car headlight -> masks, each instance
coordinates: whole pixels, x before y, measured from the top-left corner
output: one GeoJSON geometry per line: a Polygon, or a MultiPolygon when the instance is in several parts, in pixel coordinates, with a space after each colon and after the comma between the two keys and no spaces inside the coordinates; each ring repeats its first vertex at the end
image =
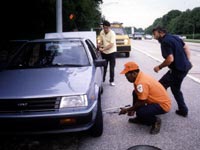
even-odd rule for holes
{"type": "Polygon", "coordinates": [[[125,39],[124,42],[125,45],[127,45],[129,41],[127,40],[129,39],[125,39]]]}
{"type": "Polygon", "coordinates": [[[88,106],[88,100],[86,95],[78,95],[76,96],[72,96],[62,97],[61,99],[60,108],[64,108],[75,107],[84,107],[88,106]]]}

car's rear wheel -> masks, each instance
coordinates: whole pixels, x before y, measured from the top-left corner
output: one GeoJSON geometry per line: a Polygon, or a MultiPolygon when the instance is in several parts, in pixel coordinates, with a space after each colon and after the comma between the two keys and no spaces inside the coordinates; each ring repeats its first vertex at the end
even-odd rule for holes
{"type": "Polygon", "coordinates": [[[90,129],[90,135],[94,137],[98,137],[102,135],[103,131],[103,116],[101,106],[101,97],[99,96],[98,104],[98,108],[97,113],[94,124],[90,129]]]}

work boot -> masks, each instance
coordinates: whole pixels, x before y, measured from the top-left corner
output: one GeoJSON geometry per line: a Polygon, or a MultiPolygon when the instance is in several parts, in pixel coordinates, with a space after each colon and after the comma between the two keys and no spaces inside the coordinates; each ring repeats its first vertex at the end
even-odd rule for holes
{"type": "Polygon", "coordinates": [[[176,110],[176,114],[181,116],[186,117],[188,116],[188,112],[186,111],[180,110],[176,110]]]}
{"type": "Polygon", "coordinates": [[[156,121],[152,126],[150,132],[150,134],[158,134],[160,131],[161,123],[161,119],[157,117],[156,121]]]}
{"type": "Polygon", "coordinates": [[[142,124],[142,122],[136,117],[134,118],[129,118],[128,122],[131,123],[138,124],[142,124]]]}

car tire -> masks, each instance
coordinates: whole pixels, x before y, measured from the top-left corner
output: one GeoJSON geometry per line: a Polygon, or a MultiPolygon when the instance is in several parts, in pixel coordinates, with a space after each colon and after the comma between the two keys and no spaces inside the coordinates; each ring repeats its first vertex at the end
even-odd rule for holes
{"type": "Polygon", "coordinates": [[[103,116],[101,106],[101,99],[99,95],[98,107],[96,116],[94,124],[90,129],[89,132],[90,130],[90,135],[93,137],[98,137],[102,135],[103,131],[103,116]]]}

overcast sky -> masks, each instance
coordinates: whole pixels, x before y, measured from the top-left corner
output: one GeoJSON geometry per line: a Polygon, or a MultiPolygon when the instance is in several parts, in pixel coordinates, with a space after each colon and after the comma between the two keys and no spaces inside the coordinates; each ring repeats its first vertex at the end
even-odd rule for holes
{"type": "Polygon", "coordinates": [[[184,11],[188,9],[192,10],[192,9],[196,7],[200,7],[200,0],[103,0],[103,4],[101,5],[101,9],[103,14],[108,21],[112,22],[114,21],[123,22],[125,26],[133,26],[137,28],[142,27],[143,29],[149,26],[153,23],[155,19],[159,18],[166,14],[170,11],[173,10],[177,10],[184,11]]]}

